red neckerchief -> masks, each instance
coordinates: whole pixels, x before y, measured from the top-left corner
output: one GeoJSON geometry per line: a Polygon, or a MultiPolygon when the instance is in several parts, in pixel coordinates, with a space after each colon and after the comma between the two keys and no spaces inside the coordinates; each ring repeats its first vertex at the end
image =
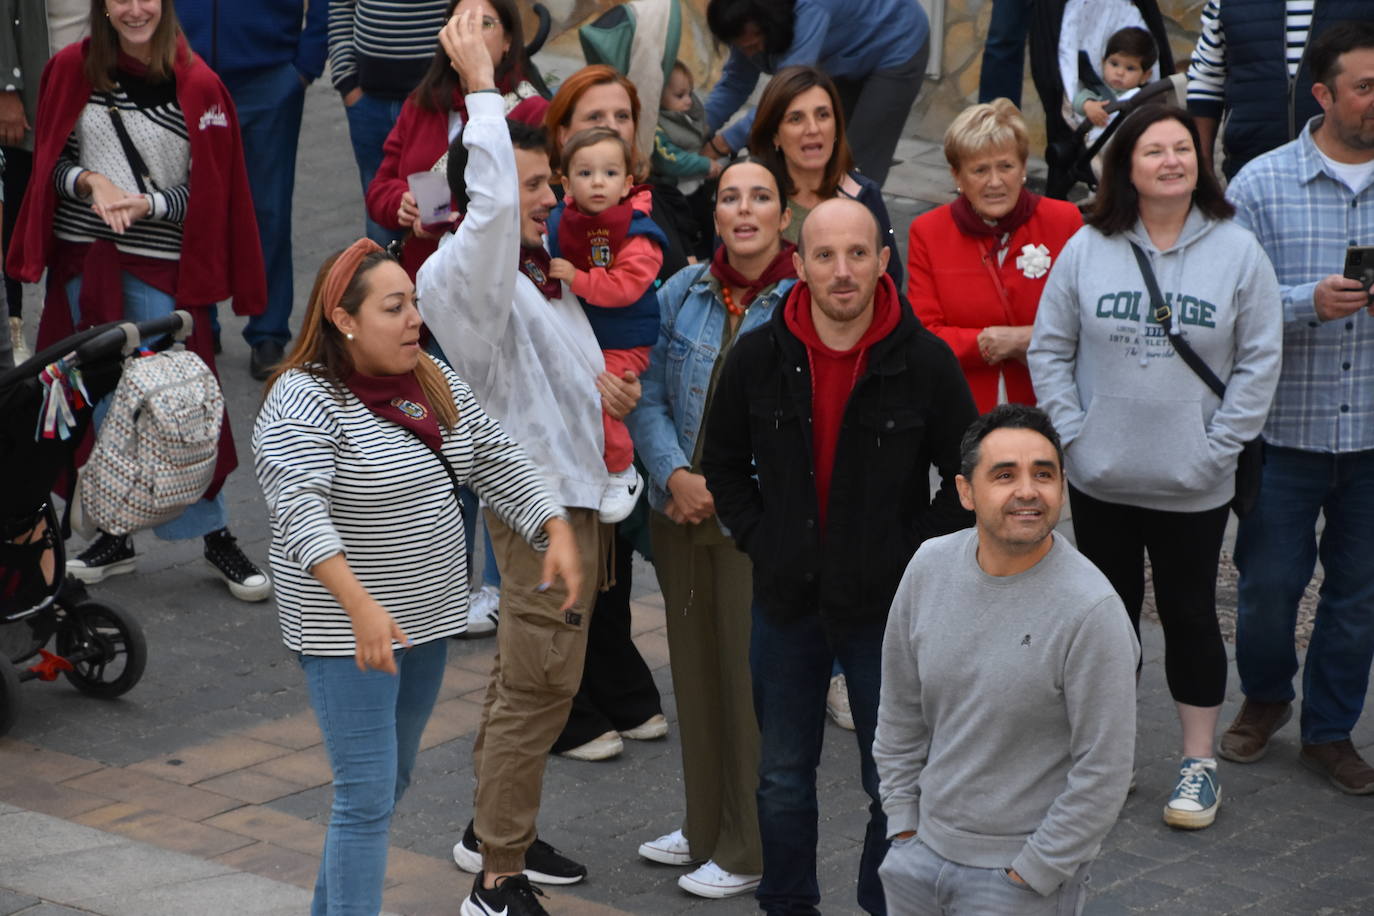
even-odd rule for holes
{"type": "Polygon", "coordinates": [[[1042,197],[1022,187],[1016,203],[1010,211],[991,225],[978,216],[967,198],[961,195],[951,204],[951,214],[958,229],[965,234],[974,237],[988,237],[999,239],[1004,236],[1008,236],[1030,219],[1042,197]]]}
{"type": "Polygon", "coordinates": [[[557,243],[560,256],[568,260],[579,270],[587,271],[596,268],[609,269],[613,264],[616,253],[620,251],[626,237],[635,211],[630,202],[633,191],[618,203],[596,214],[588,214],[580,210],[570,197],[565,198],[565,209],[559,222],[557,243]]]}
{"type": "Polygon", "coordinates": [[[561,282],[549,276],[551,258],[548,251],[541,245],[532,247],[522,245],[519,254],[519,271],[530,279],[546,299],[562,298],[562,287],[561,282]]]}
{"type": "Polygon", "coordinates": [[[797,277],[792,256],[796,246],[784,240],[778,253],[757,278],[750,281],[729,264],[725,245],[720,245],[714,252],[709,271],[722,286],[744,290],[739,307],[746,310],[753,300],[765,289],[783,280],[797,277]]]}
{"type": "Polygon", "coordinates": [[[346,380],[347,387],[371,412],[416,434],[428,447],[438,453],[442,448],[442,435],[438,421],[426,398],[414,372],[391,376],[371,376],[355,371],[346,380]]]}

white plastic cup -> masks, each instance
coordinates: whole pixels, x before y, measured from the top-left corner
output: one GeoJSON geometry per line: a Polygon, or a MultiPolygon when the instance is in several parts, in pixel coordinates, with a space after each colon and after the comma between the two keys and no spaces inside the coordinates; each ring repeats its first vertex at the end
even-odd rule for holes
{"type": "Polygon", "coordinates": [[[425,226],[446,223],[452,212],[451,203],[451,194],[446,176],[432,171],[412,173],[407,179],[410,192],[415,199],[420,216],[420,223],[425,226]]]}

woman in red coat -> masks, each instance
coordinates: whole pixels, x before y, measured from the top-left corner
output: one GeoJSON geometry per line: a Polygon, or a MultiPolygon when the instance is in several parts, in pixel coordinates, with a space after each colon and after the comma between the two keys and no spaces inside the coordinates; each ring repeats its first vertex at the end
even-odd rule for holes
{"type": "Polygon", "coordinates": [[[1025,124],[1015,106],[1005,98],[965,109],[952,123],[944,137],[945,153],[960,196],[953,202],[922,215],[911,223],[908,252],[908,296],[921,322],[951,347],[963,370],[979,410],[984,413],[1001,401],[1035,405],[1036,399],[1026,364],[1026,353],[1040,296],[1050,269],[1065,243],[1082,225],[1081,213],[1071,203],[1040,197],[1024,187],[1029,146],[1025,124]]]}
{"type": "MultiPolygon", "coordinates": [[[[366,205],[370,218],[391,230],[408,230],[403,242],[400,261],[413,281],[421,264],[435,251],[442,227],[422,227],[419,211],[408,186],[408,175],[433,170],[444,176],[449,145],[458,135],[466,118],[465,91],[436,35],[436,53],[425,76],[405,102],[396,123],[385,141],[381,165],[367,188],[366,205]]],[[[534,85],[523,77],[527,69],[519,12],[513,0],[450,0],[447,10],[450,17],[472,8],[481,16],[483,37],[494,64],[497,84],[505,97],[507,114],[527,123],[541,123],[547,104],[534,85]]]]}

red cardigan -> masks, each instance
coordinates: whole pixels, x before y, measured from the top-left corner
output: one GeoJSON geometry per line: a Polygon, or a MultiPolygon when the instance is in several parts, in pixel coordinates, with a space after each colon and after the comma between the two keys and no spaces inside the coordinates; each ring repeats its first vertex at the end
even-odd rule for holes
{"type": "MultiPolygon", "coordinates": [[[[179,271],[175,299],[180,306],[204,307],[232,297],[235,314],[258,315],[266,306],[266,283],[262,255],[235,109],[229,94],[214,72],[180,39],[174,71],[177,95],[190,136],[191,165],[187,213],[183,228],[182,250],[192,269],[179,271]]],[[[26,282],[37,282],[51,260],[57,192],[51,176],[59,156],[93,90],[82,69],[90,39],[66,47],[47,63],[41,81],[32,176],[15,227],[6,263],[8,274],[26,282]]]]}
{"type": "Polygon", "coordinates": [[[1012,320],[1008,320],[996,287],[981,259],[989,240],[970,237],[956,227],[949,204],[923,214],[910,224],[908,256],[908,297],[920,322],[949,345],[959,361],[980,412],[985,412],[997,404],[999,370],[1005,375],[1008,398],[1011,402],[1031,404],[1037,402],[1026,365],[1013,359],[991,367],[980,356],[976,340],[981,330],[991,325],[1032,325],[1048,272],[1036,279],[1027,278],[1015,263],[1024,245],[1045,245],[1054,261],[1067,241],[1082,225],[1081,214],[1073,204],[1043,197],[1029,221],[1014,232],[999,273],[1011,304],[1012,320]]]}

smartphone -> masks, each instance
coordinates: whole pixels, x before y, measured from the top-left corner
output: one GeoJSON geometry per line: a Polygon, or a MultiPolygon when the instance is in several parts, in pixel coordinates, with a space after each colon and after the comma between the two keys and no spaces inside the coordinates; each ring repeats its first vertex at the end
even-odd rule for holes
{"type": "Polygon", "coordinates": [[[1368,293],[1374,290],[1374,246],[1352,246],[1347,249],[1343,277],[1360,281],[1368,293]]]}

